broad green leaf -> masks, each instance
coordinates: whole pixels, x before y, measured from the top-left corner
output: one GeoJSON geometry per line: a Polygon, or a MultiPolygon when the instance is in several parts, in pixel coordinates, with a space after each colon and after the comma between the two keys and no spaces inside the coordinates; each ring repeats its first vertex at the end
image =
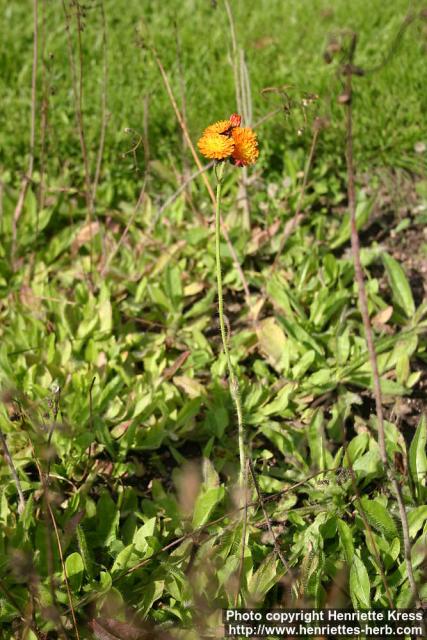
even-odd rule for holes
{"type": "Polygon", "coordinates": [[[369,609],[371,605],[370,596],[370,582],[368,573],[364,564],[360,558],[356,555],[354,555],[350,571],[349,585],[350,589],[350,594],[354,609],[364,608],[365,609],[369,609]]]}
{"type": "Polygon", "coordinates": [[[66,558],[65,563],[65,569],[69,584],[73,592],[77,592],[80,590],[82,582],[84,567],[83,561],[81,556],[78,552],[74,552],[66,558]]]}
{"type": "Polygon", "coordinates": [[[164,580],[152,580],[148,585],[144,587],[142,598],[139,600],[137,608],[138,613],[142,616],[145,616],[151,608],[154,602],[158,600],[162,596],[164,589],[164,580]]]}
{"type": "Polygon", "coordinates": [[[370,525],[375,529],[384,535],[387,539],[391,540],[398,537],[398,531],[395,523],[388,511],[378,500],[370,499],[366,496],[362,496],[360,503],[363,510],[370,525]]]}
{"type": "Polygon", "coordinates": [[[314,463],[315,467],[320,470],[325,470],[324,444],[323,441],[324,436],[323,427],[323,420],[324,418],[322,410],[316,410],[310,423],[307,429],[307,436],[310,449],[312,463],[314,463]]]}
{"type": "MultiPolygon", "coordinates": [[[[362,199],[357,203],[356,212],[356,226],[359,231],[366,223],[369,219],[375,199],[371,198],[372,199],[362,199]]],[[[350,229],[350,215],[348,212],[344,215],[342,223],[335,239],[330,244],[330,249],[335,249],[339,247],[350,239],[351,232],[350,229]]]]}
{"type": "Polygon", "coordinates": [[[93,565],[91,553],[88,546],[85,533],[83,528],[80,524],[76,528],[76,534],[79,550],[83,560],[84,568],[89,579],[91,580],[93,577],[93,565]]]}
{"type": "Polygon", "coordinates": [[[277,562],[276,554],[272,553],[263,561],[256,571],[251,577],[248,583],[248,591],[252,599],[257,602],[261,601],[269,590],[277,581],[277,562]]]}
{"type": "Polygon", "coordinates": [[[409,511],[408,515],[408,519],[409,533],[411,538],[414,538],[418,532],[424,524],[427,519],[427,505],[422,505],[409,511]]]}
{"type": "Polygon", "coordinates": [[[374,448],[357,459],[353,464],[353,468],[358,478],[363,479],[367,482],[373,478],[382,475],[382,467],[378,448],[374,448]]]}
{"type": "Polygon", "coordinates": [[[349,566],[352,566],[352,564],[354,553],[354,549],[353,536],[350,528],[346,522],[341,519],[337,519],[337,523],[341,545],[342,545],[346,561],[349,566]]]}
{"type": "Polygon", "coordinates": [[[153,536],[155,530],[156,518],[154,517],[150,519],[135,532],[133,539],[133,543],[137,551],[144,552],[146,551],[148,547],[147,538],[153,536]]]}
{"type": "Polygon", "coordinates": [[[212,488],[212,487],[216,488],[220,486],[220,480],[219,475],[214,466],[212,462],[209,458],[203,458],[202,467],[203,481],[206,488],[212,488]]]}
{"type": "Polygon", "coordinates": [[[410,286],[402,266],[393,258],[389,254],[385,253],[383,255],[383,260],[392,291],[393,298],[399,306],[405,313],[408,318],[412,318],[415,313],[415,305],[410,286]]]}
{"type": "Polygon", "coordinates": [[[290,396],[296,387],[296,383],[290,383],[284,386],[277,394],[273,401],[263,406],[260,411],[263,415],[267,416],[272,415],[280,415],[288,408],[290,396]]]}
{"type": "Polygon", "coordinates": [[[292,375],[295,380],[301,379],[311,366],[314,363],[316,355],[314,351],[310,350],[305,353],[296,365],[292,368],[292,375]]]}
{"type": "Polygon", "coordinates": [[[108,288],[104,282],[101,286],[101,290],[99,300],[98,310],[99,320],[99,326],[101,332],[110,333],[112,329],[112,308],[110,298],[110,293],[108,288]]]}
{"type": "Polygon", "coordinates": [[[194,510],[192,523],[194,528],[198,528],[207,522],[216,505],[223,499],[225,492],[224,487],[212,487],[200,493],[196,501],[194,510]]]}
{"type": "Polygon", "coordinates": [[[425,417],[422,416],[410,446],[409,451],[409,467],[412,479],[419,499],[423,499],[427,492],[426,486],[427,476],[427,457],[426,453],[427,431],[427,423],[425,417]]]}
{"type": "Polygon", "coordinates": [[[348,463],[354,464],[358,458],[364,454],[369,443],[369,433],[363,432],[354,437],[349,444],[347,448],[347,455],[344,459],[346,462],[348,457],[348,463]]]}
{"type": "Polygon", "coordinates": [[[139,561],[141,556],[137,556],[134,552],[135,544],[129,544],[123,549],[118,554],[111,569],[111,573],[113,576],[117,573],[119,573],[124,570],[133,565],[133,560],[139,561]]]}
{"type": "Polygon", "coordinates": [[[119,511],[115,503],[110,496],[108,492],[105,491],[100,498],[97,505],[97,532],[99,540],[102,544],[108,547],[116,539],[119,520],[119,511]]]}

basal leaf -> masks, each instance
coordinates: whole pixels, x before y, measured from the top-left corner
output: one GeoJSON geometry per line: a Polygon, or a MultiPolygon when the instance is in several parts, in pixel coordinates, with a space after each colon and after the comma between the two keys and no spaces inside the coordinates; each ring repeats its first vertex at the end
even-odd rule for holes
{"type": "Polygon", "coordinates": [[[410,285],[408,281],[405,273],[401,265],[392,257],[388,253],[383,253],[383,261],[392,291],[393,298],[399,306],[405,313],[408,318],[412,318],[415,312],[415,305],[410,285]]]}

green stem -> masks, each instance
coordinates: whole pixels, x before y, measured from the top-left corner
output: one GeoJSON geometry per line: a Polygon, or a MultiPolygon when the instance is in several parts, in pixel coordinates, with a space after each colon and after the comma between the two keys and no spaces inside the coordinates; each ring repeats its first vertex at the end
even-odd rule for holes
{"type": "Polygon", "coordinates": [[[240,463],[240,486],[245,487],[246,467],[245,442],[244,434],[243,415],[238,380],[235,373],[229,350],[225,326],[224,317],[223,288],[222,282],[221,261],[220,245],[221,235],[221,217],[220,213],[222,182],[225,163],[221,162],[215,173],[217,179],[216,198],[215,227],[216,263],[217,284],[218,296],[218,308],[221,336],[228,369],[230,391],[236,410],[238,422],[238,439],[240,463]]]}

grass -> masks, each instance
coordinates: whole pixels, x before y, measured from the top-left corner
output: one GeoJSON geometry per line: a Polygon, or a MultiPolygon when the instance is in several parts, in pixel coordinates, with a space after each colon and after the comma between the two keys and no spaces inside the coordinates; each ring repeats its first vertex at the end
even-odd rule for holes
{"type": "MultiPolygon", "coordinates": [[[[150,47],[157,49],[194,143],[205,126],[236,111],[228,17],[222,2],[104,2],[107,27],[107,110],[104,154],[92,218],[88,210],[62,4],[39,1],[39,49],[34,170],[18,222],[15,260],[11,261],[14,212],[29,159],[33,26],[28,4],[0,2],[6,20],[0,37],[0,119],[0,354],[2,458],[0,469],[0,628],[5,639],[196,637],[222,632],[221,607],[336,606],[360,608],[409,607],[415,604],[408,579],[400,509],[380,458],[372,379],[351,254],[346,170],[342,67],[344,48],[327,64],[324,57],[350,28],[359,34],[355,65],[373,72],[353,77],[354,149],[357,185],[356,215],[362,246],[361,257],[380,376],[387,459],[401,489],[408,520],[413,570],[421,601],[426,599],[425,550],[427,542],[425,389],[426,385],[426,201],[423,79],[426,74],[426,26],[420,2],[410,4],[414,19],[394,46],[408,9],[407,2],[322,2],[232,1],[238,46],[244,51],[251,82],[254,123],[279,110],[256,127],[262,155],[245,180],[250,206],[250,227],[243,221],[240,172],[226,172],[222,188],[222,213],[250,291],[249,301],[224,236],[221,241],[225,318],[232,361],[239,383],[248,447],[264,505],[250,481],[246,533],[240,511],[238,429],[217,316],[214,209],[201,177],[195,179],[161,212],[161,208],[195,169],[150,47]],[[323,120],[303,198],[301,192],[316,116],[323,120]],[[303,214],[279,253],[284,227],[298,212],[303,214]],[[42,96],[47,120],[43,161],[42,96]],[[274,536],[288,567],[277,557],[274,536]],[[26,501],[21,514],[18,486],[26,501]]],[[[82,13],[83,124],[91,181],[94,177],[102,127],[103,41],[101,5],[87,5],[82,13]]],[[[67,7],[77,74],[79,66],[75,3],[67,7]]]]}

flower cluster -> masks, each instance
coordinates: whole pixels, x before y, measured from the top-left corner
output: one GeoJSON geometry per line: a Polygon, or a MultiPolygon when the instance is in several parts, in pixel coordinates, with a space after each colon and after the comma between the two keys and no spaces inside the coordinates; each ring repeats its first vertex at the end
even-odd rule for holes
{"type": "Polygon", "coordinates": [[[249,127],[241,127],[241,117],[237,114],[232,114],[228,120],[222,120],[215,123],[206,128],[198,143],[199,150],[205,157],[219,161],[229,158],[236,166],[246,166],[252,164],[257,160],[259,153],[257,139],[255,132],[249,127]]]}

